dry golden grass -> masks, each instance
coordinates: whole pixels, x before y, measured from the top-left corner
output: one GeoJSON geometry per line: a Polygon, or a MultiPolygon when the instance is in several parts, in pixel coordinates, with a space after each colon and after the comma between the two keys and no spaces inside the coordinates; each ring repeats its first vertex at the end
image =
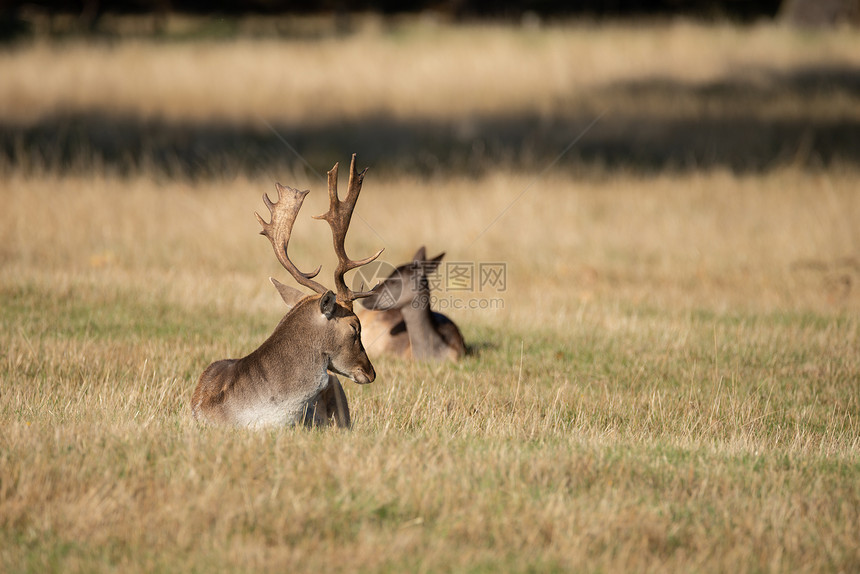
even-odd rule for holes
{"type": "MultiPolygon", "coordinates": [[[[504,258],[510,278],[502,310],[453,312],[478,353],[459,365],[427,366],[377,360],[378,380],[367,388],[347,387],[356,423],[352,433],[287,430],[268,433],[203,429],[190,422],[187,402],[196,377],[210,360],[250,352],[277,322],[282,305],[264,277],[280,274],[251,214],[271,181],[216,182],[203,190],[172,184],[87,178],[13,180],[4,192],[3,235],[3,478],[0,508],[5,540],[0,558],[12,570],[192,569],[477,570],[513,569],[824,570],[858,565],[855,537],[858,520],[858,302],[856,290],[831,292],[829,273],[858,274],[840,259],[856,240],[853,175],[779,172],[760,179],[718,173],[645,179],[627,175],[583,182],[551,178],[539,184],[469,249],[463,248],[528,180],[515,174],[468,182],[368,181],[351,238],[357,254],[384,241],[396,263],[418,242],[449,249],[454,259],[504,258]],[[410,223],[391,218],[419,204],[422,230],[405,243],[410,223]],[[812,202],[809,189],[830,194],[828,202],[812,202]]],[[[307,219],[297,230],[295,251],[310,264],[326,252],[325,227],[307,219]]],[[[312,180],[307,213],[320,212],[323,190],[312,180]]]]}
{"type": "MultiPolygon", "coordinates": [[[[267,432],[203,428],[190,421],[187,403],[198,375],[211,360],[248,353],[267,336],[284,310],[266,278],[283,276],[253,216],[273,180],[311,190],[291,248],[302,268],[322,261],[326,278],[334,267],[327,227],[309,216],[324,211],[324,183],[308,170],[224,179],[173,181],[145,171],[122,179],[105,170],[37,174],[6,165],[0,191],[0,571],[202,571],[703,571],[844,572],[860,570],[860,290],[860,206],[855,165],[823,170],[794,165],[746,175],[721,169],[651,173],[586,166],[546,173],[500,170],[474,177],[454,175],[432,179],[370,169],[350,236],[350,254],[364,254],[384,245],[388,262],[400,263],[422,243],[453,261],[506,262],[508,283],[501,310],[452,310],[474,352],[458,365],[425,365],[384,358],[375,362],[379,379],[369,386],[346,385],[355,426],[350,432],[283,429],[267,432]]],[[[105,108],[145,115],[252,120],[255,114],[304,116],[321,95],[334,94],[352,65],[345,50],[395,68],[412,57],[395,86],[373,90],[374,69],[355,88],[319,104],[332,115],[368,114],[377,106],[394,114],[429,116],[547,105],[576,91],[577,78],[552,68],[559,49],[582,53],[581,81],[592,86],[661,73],[692,82],[733,74],[737,64],[789,69],[814,62],[857,62],[850,35],[799,37],[785,30],[673,25],[666,28],[557,28],[543,33],[489,29],[416,28],[404,36],[388,31],[311,43],[118,44],[105,51],[86,44],[29,46],[0,55],[0,95],[0,117],[34,118],[62,107],[105,108]],[[268,68],[284,68],[287,57],[305,60],[302,84],[285,71],[273,85],[268,68]],[[458,71],[429,88],[424,78],[454,61],[458,71]],[[296,107],[285,108],[278,95],[294,88],[296,107]],[[86,76],[98,89],[67,90],[86,76]],[[521,83],[501,73],[513,59],[521,83]],[[621,45],[639,50],[629,58],[609,49],[621,45]],[[240,81],[227,85],[212,75],[229,74],[240,81]],[[40,88],[32,63],[45,65],[40,88]],[[335,70],[311,72],[327,62],[335,70]]]]}
{"type": "MultiPolygon", "coordinates": [[[[438,118],[525,111],[553,116],[584,108],[618,114],[642,109],[653,115],[714,113],[721,104],[713,98],[704,108],[694,100],[674,102],[670,108],[641,94],[599,92],[601,88],[656,79],[695,86],[730,78],[753,81],[755,86],[766,85],[783,74],[818,67],[857,67],[856,33],[850,30],[803,33],[770,25],[744,28],[686,23],[635,26],[591,23],[522,30],[490,25],[451,27],[419,22],[388,26],[368,25],[354,34],[326,39],[200,41],[183,43],[134,40],[94,48],[90,43],[72,41],[55,44],[42,41],[0,53],[0,118],[30,120],[56,111],[95,109],[177,119],[256,122],[261,116],[271,121],[312,122],[364,117],[377,112],[395,118],[438,118]]],[[[773,117],[791,115],[807,104],[787,94],[769,100],[755,111],[773,117]]],[[[857,117],[857,108],[843,99],[813,111],[823,117],[857,117]]],[[[728,109],[739,111],[736,102],[728,102],[728,109]]]]}
{"type": "MultiPolygon", "coordinates": [[[[372,171],[349,238],[351,252],[361,253],[385,247],[384,259],[396,265],[408,259],[418,245],[426,244],[431,252],[446,250],[448,261],[503,262],[509,265],[505,312],[477,319],[527,325],[564,325],[595,297],[605,295],[663,309],[742,310],[746,311],[811,310],[827,313],[857,310],[859,304],[857,249],[860,206],[854,171],[809,172],[784,168],[764,176],[737,176],[723,171],[643,177],[628,173],[592,177],[542,176],[502,172],[482,179],[421,180],[407,177],[380,180],[372,171]],[[518,303],[539,300],[540,305],[518,303]]],[[[277,297],[262,278],[282,272],[258,235],[253,212],[265,210],[259,196],[275,191],[272,180],[216,181],[197,187],[182,183],[155,184],[146,178],[68,177],[33,178],[13,175],[6,179],[0,230],[4,268],[13,276],[79,273],[99,281],[142,282],[156,274],[173,304],[227,305],[230,310],[268,310],[277,297]]],[[[296,226],[297,261],[307,269],[318,261],[334,267],[326,227],[309,221],[296,226]]],[[[327,200],[323,181],[300,175],[282,182],[312,191],[304,209],[309,214],[322,213],[327,200]]]]}

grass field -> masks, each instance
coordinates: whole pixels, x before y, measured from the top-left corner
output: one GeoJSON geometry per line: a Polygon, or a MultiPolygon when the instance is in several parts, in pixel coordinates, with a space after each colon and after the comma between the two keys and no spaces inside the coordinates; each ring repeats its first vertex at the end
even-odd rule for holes
{"type": "Polygon", "coordinates": [[[353,34],[301,40],[249,39],[31,42],[0,53],[0,374],[0,572],[388,571],[523,572],[850,572],[860,570],[860,174],[856,130],[860,122],[858,33],[809,33],[762,25],[559,25],[541,29],[370,22],[353,34]],[[499,300],[493,309],[452,309],[473,352],[458,364],[430,365],[379,358],[372,385],[345,384],[355,425],[351,431],[286,429],[264,432],[200,427],[190,419],[189,400],[198,375],[213,360],[247,354],[266,338],[285,311],[267,277],[286,279],[253,217],[275,181],[311,190],[290,248],[301,268],[322,263],[325,283],[334,262],[327,227],[309,217],[325,210],[324,171],[353,152],[370,168],[349,237],[350,255],[364,255],[384,246],[386,261],[400,264],[422,244],[454,263],[505,263],[506,286],[436,294],[445,302],[499,300]]]}

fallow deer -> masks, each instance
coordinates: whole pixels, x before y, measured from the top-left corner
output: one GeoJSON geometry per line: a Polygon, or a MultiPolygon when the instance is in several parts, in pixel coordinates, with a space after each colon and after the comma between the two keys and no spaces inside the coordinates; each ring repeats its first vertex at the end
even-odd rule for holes
{"type": "Polygon", "coordinates": [[[317,294],[308,296],[273,279],[273,283],[290,309],[264,344],[244,358],[221,360],[213,363],[202,373],[192,398],[192,413],[195,418],[209,423],[253,427],[294,425],[299,422],[309,426],[335,423],[340,427],[349,427],[351,422],[347,400],[336,373],[361,384],[371,383],[377,376],[362,344],[360,321],[353,312],[353,300],[373,295],[376,290],[354,292],[345,285],[344,273],[377,259],[382,250],[370,257],[357,261],[348,259],[344,248],[345,237],[366,170],[357,173],[355,154],[351,162],[347,198],[341,202],[337,192],[338,163],[328,172],[329,211],[315,218],[327,221],[331,229],[338,264],[334,273],[337,295],[313,279],[321,269],[305,274],[290,261],[287,251],[293,225],[308,190],[301,191],[276,184],[278,199],[273,203],[266,193],[262,199],[272,215],[268,224],[259,214],[255,214],[262,227],[261,234],[269,239],[278,260],[296,281],[317,294]]]}
{"type": "Polygon", "coordinates": [[[467,352],[463,337],[455,323],[441,313],[432,311],[430,307],[430,287],[428,278],[438,267],[443,257],[442,253],[428,260],[423,245],[415,254],[412,261],[400,266],[376,288],[375,293],[362,300],[361,304],[367,310],[359,310],[359,316],[364,326],[362,337],[365,346],[371,357],[385,354],[421,360],[448,360],[456,361],[467,352]]]}

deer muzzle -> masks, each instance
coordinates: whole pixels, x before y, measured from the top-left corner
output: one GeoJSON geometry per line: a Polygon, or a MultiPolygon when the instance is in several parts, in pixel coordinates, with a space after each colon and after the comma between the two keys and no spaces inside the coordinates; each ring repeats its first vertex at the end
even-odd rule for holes
{"type": "Polygon", "coordinates": [[[375,370],[372,365],[368,365],[368,369],[360,368],[355,369],[351,377],[353,381],[359,384],[368,384],[374,381],[376,376],[375,370]]]}
{"type": "Polygon", "coordinates": [[[368,361],[366,366],[357,366],[348,373],[340,370],[333,365],[328,365],[328,370],[336,374],[347,378],[359,384],[369,384],[375,380],[376,374],[372,364],[368,361]]]}

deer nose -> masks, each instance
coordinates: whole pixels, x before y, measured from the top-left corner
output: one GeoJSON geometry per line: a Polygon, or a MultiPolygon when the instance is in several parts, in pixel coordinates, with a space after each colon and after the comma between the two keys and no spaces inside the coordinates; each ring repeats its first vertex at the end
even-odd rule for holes
{"type": "Polygon", "coordinates": [[[374,381],[376,376],[375,370],[372,365],[368,365],[367,369],[362,368],[356,369],[354,375],[354,379],[356,383],[361,384],[368,384],[374,381]]]}

